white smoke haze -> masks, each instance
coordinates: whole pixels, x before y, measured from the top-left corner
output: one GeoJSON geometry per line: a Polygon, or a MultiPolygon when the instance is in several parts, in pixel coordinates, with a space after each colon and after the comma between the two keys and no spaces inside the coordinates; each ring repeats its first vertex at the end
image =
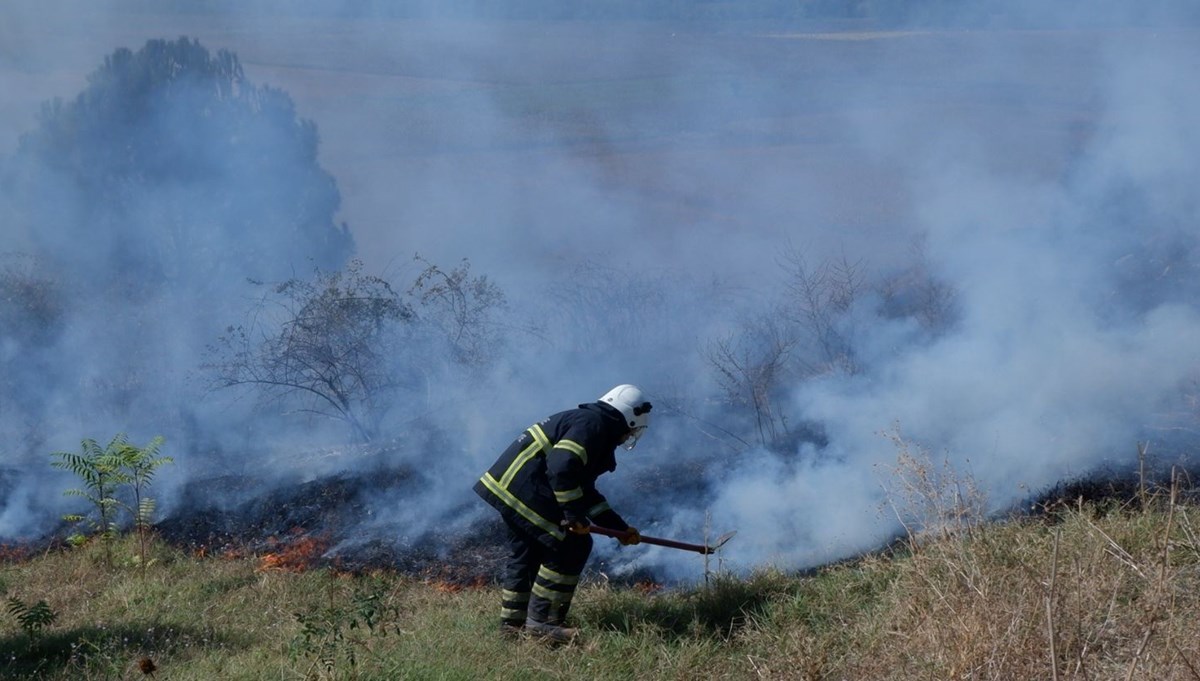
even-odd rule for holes
{"type": "MultiPolygon", "coordinates": [[[[1120,259],[1166,232],[1194,236],[1200,214],[1184,178],[1195,176],[1194,143],[1195,131],[1180,119],[1197,104],[1200,89],[1175,78],[1179,66],[1193,64],[1198,53],[1169,36],[1165,41],[1115,45],[1101,59],[1113,72],[1097,85],[1103,100],[1097,134],[1079,156],[1076,176],[1045,183],[988,171],[989,156],[962,159],[980,151],[975,139],[951,130],[955,151],[934,143],[933,156],[914,163],[917,206],[930,254],[958,290],[961,320],[951,333],[926,346],[857,341],[866,370],[860,375],[807,382],[794,392],[794,412],[824,424],[831,445],[799,466],[786,467],[783,457],[759,454],[746,473],[724,487],[714,506],[731,511],[735,526],[755,529],[736,555],[751,564],[813,565],[885,542],[897,529],[888,505],[900,484],[880,474],[896,463],[896,445],[884,435],[893,421],[906,439],[930,446],[934,466],[945,459],[956,473],[980,486],[991,510],[1002,510],[1051,481],[1078,478],[1106,463],[1128,470],[1135,439],[1150,436],[1144,428],[1178,402],[1186,375],[1197,366],[1200,322],[1193,300],[1140,308],[1132,318],[1121,314],[1120,259]],[[1128,188],[1145,197],[1144,212],[1126,216],[1110,214],[1111,192],[1128,188]]],[[[857,326],[870,336],[894,341],[886,323],[857,326]]]]}
{"type": "MultiPolygon", "coordinates": [[[[150,39],[194,38],[212,53],[228,49],[241,59],[248,82],[281,89],[319,133],[318,161],[341,192],[335,221],[345,222],[366,269],[405,289],[422,270],[415,253],[447,271],[464,259],[506,293],[507,311],[497,320],[503,341],[486,369],[468,373],[437,356],[422,364],[428,378],[388,417],[389,445],[381,456],[310,456],[349,440],[337,426],[277,413],[247,392],[202,390],[202,353],[226,324],[239,324],[260,290],[228,271],[187,291],[136,303],[116,292],[76,297],[63,334],[25,359],[0,345],[0,537],[31,538],[53,529],[73,481],[50,470],[48,453],[127,431],[136,443],[161,433],[178,464],[163,469],[154,491],[164,515],[183,511],[180,490],[217,473],[262,481],[263,490],[212,489],[213,502],[232,505],[266,489],[270,479],[311,480],[346,469],[405,469],[422,480],[420,495],[371,497],[366,516],[341,548],[383,538],[408,546],[428,535],[463,535],[493,520],[468,488],[517,431],[547,414],[635,381],[652,393],[655,427],[598,486],[642,533],[695,541],[738,529],[721,563],[736,571],[771,565],[808,568],[881,546],[918,519],[896,499],[898,449],[890,433],[969,480],[986,498],[986,510],[1002,513],[1046,487],[1104,469],[1136,468],[1136,443],[1186,461],[1195,448],[1195,380],[1200,369],[1200,11],[1184,0],[1151,3],[856,3],[865,16],[703,22],[630,18],[517,21],[478,14],[479,3],[9,2],[0,10],[0,169],[17,166],[20,137],[35,130],[43,101],[72,100],[116,48],[140,49],[150,39]],[[777,437],[764,438],[752,405],[731,403],[712,357],[723,340],[756,356],[771,348],[763,318],[796,332],[787,253],[796,248],[809,266],[844,258],[872,284],[913,264],[914,244],[931,278],[953,290],[952,309],[943,324],[897,311],[881,290],[864,290],[832,321],[852,354],[853,368],[825,363],[803,325],[771,387],[769,420],[777,437]],[[124,395],[108,405],[88,402],[86,395],[124,395]]],[[[0,254],[72,247],[71,232],[28,222],[11,183],[0,185],[0,254]]],[[[216,214],[192,186],[159,186],[126,214],[144,233],[186,216],[216,214]]],[[[695,579],[697,557],[656,548],[618,549],[597,541],[598,564],[605,570],[648,570],[665,579],[695,579]]],[[[286,194],[300,180],[283,171],[239,181],[252,195],[286,194]]],[[[254,230],[213,233],[210,249],[241,253],[254,230]]],[[[309,265],[287,259],[269,262],[306,277],[309,265]]],[[[253,201],[232,197],[230,214],[251,215],[253,201]]]]}

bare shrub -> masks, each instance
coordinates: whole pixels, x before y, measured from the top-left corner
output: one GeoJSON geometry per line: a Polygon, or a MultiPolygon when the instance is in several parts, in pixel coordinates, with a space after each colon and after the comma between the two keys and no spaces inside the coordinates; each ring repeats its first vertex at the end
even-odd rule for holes
{"type": "Polygon", "coordinates": [[[907,266],[883,278],[877,287],[881,297],[881,313],[890,318],[913,318],[927,331],[935,335],[950,329],[957,317],[957,291],[953,286],[935,275],[929,262],[924,238],[917,238],[910,246],[910,261],[907,266]]]}
{"type": "Polygon", "coordinates": [[[788,430],[787,418],[776,405],[780,391],[786,387],[793,351],[797,341],[789,328],[772,316],[764,316],[755,323],[744,327],[740,335],[723,338],[710,343],[707,353],[708,360],[717,373],[717,378],[729,403],[749,410],[753,416],[754,424],[760,446],[770,447],[786,435],[788,430]]]}
{"type": "Polygon", "coordinates": [[[469,260],[463,259],[457,267],[447,271],[417,255],[416,260],[424,264],[425,268],[407,291],[414,299],[422,320],[436,327],[447,339],[455,360],[464,366],[477,367],[489,364],[503,349],[503,334],[497,317],[507,309],[507,300],[502,290],[485,276],[471,276],[469,260]]]}
{"type": "Polygon", "coordinates": [[[884,468],[885,480],[883,486],[887,496],[887,502],[906,531],[910,543],[914,548],[926,540],[957,535],[986,520],[986,497],[970,475],[956,470],[947,456],[938,462],[927,448],[904,437],[897,422],[891,429],[880,434],[895,446],[897,453],[895,466],[884,468]]]}
{"type": "Polygon", "coordinates": [[[855,374],[859,370],[851,340],[842,325],[844,316],[858,299],[868,288],[862,260],[851,260],[844,255],[839,258],[823,260],[813,267],[796,248],[787,248],[783,254],[783,265],[787,271],[786,289],[789,295],[788,302],[783,313],[808,343],[807,367],[808,373],[817,374],[837,370],[855,374]]]}
{"type": "Polygon", "coordinates": [[[263,399],[292,405],[295,411],[343,421],[358,441],[368,442],[377,436],[384,416],[395,406],[395,392],[404,385],[406,376],[394,370],[393,358],[402,352],[412,311],[385,279],[365,274],[360,261],[353,261],[344,271],[318,272],[312,281],[292,278],[267,290],[245,324],[230,327],[209,350],[210,360],[203,367],[211,372],[213,388],[253,387],[263,399]]]}

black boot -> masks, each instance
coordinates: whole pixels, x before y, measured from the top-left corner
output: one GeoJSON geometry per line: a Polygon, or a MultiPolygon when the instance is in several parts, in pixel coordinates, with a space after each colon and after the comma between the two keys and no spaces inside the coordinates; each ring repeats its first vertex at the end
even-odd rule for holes
{"type": "Polygon", "coordinates": [[[573,642],[578,636],[579,631],[575,628],[540,622],[531,619],[526,621],[525,631],[532,637],[556,644],[563,644],[573,642]]]}

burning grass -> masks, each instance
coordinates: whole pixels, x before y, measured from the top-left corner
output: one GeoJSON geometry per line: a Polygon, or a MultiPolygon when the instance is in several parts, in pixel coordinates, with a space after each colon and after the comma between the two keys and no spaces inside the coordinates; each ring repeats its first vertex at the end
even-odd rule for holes
{"type": "Polygon", "coordinates": [[[16,544],[0,544],[0,564],[5,564],[19,562],[26,560],[33,554],[33,547],[28,545],[16,544]]]}
{"type": "Polygon", "coordinates": [[[318,534],[285,534],[270,553],[202,556],[158,542],[145,575],[120,558],[135,554],[131,538],[112,546],[118,559],[110,567],[98,558],[100,547],[59,548],[0,565],[0,592],[29,604],[44,599],[59,617],[35,637],[0,615],[0,677],[55,679],[143,678],[139,661],[152,659],[158,679],[444,678],[645,679],[671,678],[886,679],[1200,679],[1200,506],[1177,486],[1147,490],[1127,502],[1085,501],[1057,506],[1052,517],[1026,516],[1005,522],[966,524],[960,531],[923,534],[892,550],[801,575],[768,570],[740,577],[722,574],[695,588],[658,589],[656,584],[588,582],[577,595],[573,618],[586,635],[565,649],[550,649],[533,641],[504,639],[495,630],[499,593],[489,580],[465,581],[453,568],[406,574],[383,570],[353,574],[325,568],[291,570],[322,550],[318,534]]]}
{"type": "Polygon", "coordinates": [[[285,571],[296,572],[311,569],[330,546],[327,538],[305,534],[300,528],[293,530],[292,536],[282,540],[273,537],[268,541],[268,545],[274,545],[275,549],[265,553],[259,559],[258,571],[285,571]]]}

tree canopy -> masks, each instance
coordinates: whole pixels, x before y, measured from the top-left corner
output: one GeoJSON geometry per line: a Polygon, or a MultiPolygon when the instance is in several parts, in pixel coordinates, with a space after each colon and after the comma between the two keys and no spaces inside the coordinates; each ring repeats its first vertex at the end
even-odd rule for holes
{"type": "Polygon", "coordinates": [[[138,284],[207,288],[220,280],[281,279],[300,268],[342,266],[354,250],[348,230],[333,221],[341,196],[332,177],[317,164],[318,134],[314,123],[298,118],[292,99],[283,91],[248,83],[238,58],[224,49],[213,55],[196,40],[181,38],[175,41],[153,40],[137,51],[116,49],[88,79],[88,87],[68,104],[58,99],[43,105],[36,129],[21,137],[13,168],[17,200],[39,254],[73,270],[85,269],[94,280],[98,273],[119,283],[136,272],[138,284]]]}

